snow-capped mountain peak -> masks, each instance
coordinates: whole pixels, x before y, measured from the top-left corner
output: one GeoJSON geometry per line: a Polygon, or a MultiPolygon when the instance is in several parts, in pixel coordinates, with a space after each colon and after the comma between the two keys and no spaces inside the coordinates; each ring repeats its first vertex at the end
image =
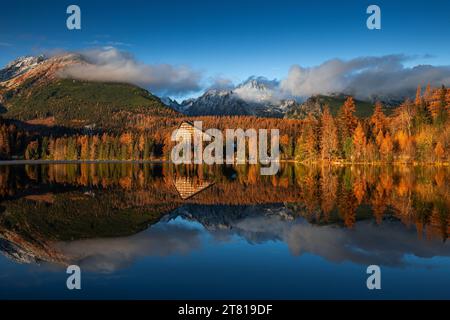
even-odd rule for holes
{"type": "Polygon", "coordinates": [[[46,60],[45,56],[41,55],[36,57],[30,56],[21,57],[9,63],[5,68],[0,70],[0,82],[9,80],[18,76],[32,69],[40,64],[46,60]]]}
{"type": "Polygon", "coordinates": [[[296,101],[284,100],[279,98],[277,89],[279,84],[277,80],[269,80],[264,77],[258,77],[252,76],[232,89],[222,89],[212,88],[207,90],[204,94],[197,98],[183,101],[177,109],[186,114],[195,116],[200,115],[246,115],[269,116],[282,117],[287,108],[291,106],[296,101]]]}
{"type": "Polygon", "coordinates": [[[270,80],[266,78],[261,76],[257,77],[256,76],[252,76],[237,86],[237,88],[242,88],[255,89],[263,91],[268,91],[266,90],[274,89],[279,83],[276,79],[272,80],[270,80]]]}
{"type": "Polygon", "coordinates": [[[277,95],[278,80],[269,80],[263,77],[255,77],[253,76],[248,79],[236,87],[234,91],[239,97],[246,101],[256,103],[278,103],[279,97],[278,99],[277,95]]]}

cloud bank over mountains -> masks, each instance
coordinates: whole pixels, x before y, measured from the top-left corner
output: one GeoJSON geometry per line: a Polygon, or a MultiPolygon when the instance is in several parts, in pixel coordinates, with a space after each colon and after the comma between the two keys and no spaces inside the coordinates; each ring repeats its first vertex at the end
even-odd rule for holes
{"type": "Polygon", "coordinates": [[[99,81],[128,82],[148,89],[152,92],[162,95],[172,95],[177,96],[199,91],[202,88],[200,84],[203,75],[198,71],[196,71],[187,66],[175,66],[168,64],[146,64],[138,61],[130,54],[126,52],[120,51],[115,48],[105,48],[103,49],[94,49],[81,52],[81,54],[87,63],[80,64],[69,67],[64,71],[64,76],[82,80],[99,81]]]}
{"type": "MultiPolygon", "coordinates": [[[[288,248],[292,256],[311,254],[335,263],[350,262],[363,265],[375,264],[398,267],[410,267],[415,264],[406,257],[411,256],[426,258],[450,256],[450,250],[437,241],[424,242],[419,239],[415,230],[406,228],[399,222],[387,222],[379,226],[370,221],[360,221],[355,229],[351,231],[331,225],[319,227],[308,223],[301,218],[290,220],[283,219],[283,213],[286,209],[280,208],[281,215],[263,214],[268,212],[263,210],[257,215],[246,216],[242,214],[236,219],[230,219],[226,225],[212,220],[210,224],[195,225],[202,221],[188,220],[184,217],[179,220],[164,220],[142,232],[129,237],[81,240],[57,243],[57,247],[71,262],[91,271],[102,272],[112,272],[126,267],[147,256],[162,256],[185,255],[206,246],[219,246],[237,237],[254,245],[263,245],[272,241],[282,241],[288,248]],[[212,240],[204,240],[209,238],[204,235],[210,235],[212,240]]],[[[250,208],[229,208],[233,210],[243,210],[248,214],[250,208]]],[[[206,208],[199,206],[195,208],[200,212],[206,208]]]]}
{"type": "Polygon", "coordinates": [[[292,98],[303,99],[312,95],[323,94],[341,93],[354,95],[358,99],[368,100],[381,99],[401,99],[412,96],[419,84],[437,86],[450,84],[450,66],[419,65],[411,67],[404,66],[406,62],[411,62],[415,58],[403,55],[391,55],[376,57],[360,57],[349,60],[335,59],[326,61],[319,65],[307,68],[297,64],[291,66],[286,76],[280,80],[269,80],[263,77],[250,77],[249,80],[256,80],[252,85],[237,85],[225,77],[205,78],[202,72],[193,69],[187,66],[176,66],[168,64],[146,64],[138,61],[130,54],[111,47],[87,50],[80,53],[88,63],[68,67],[64,72],[64,76],[93,81],[106,81],[129,82],[143,87],[161,96],[173,96],[177,97],[199,92],[204,89],[227,90],[232,90],[243,99],[247,101],[257,102],[268,101],[272,102],[292,98]]]}
{"type": "Polygon", "coordinates": [[[272,102],[284,99],[296,98],[301,100],[317,94],[325,94],[342,93],[352,95],[361,100],[392,99],[399,100],[408,97],[413,97],[419,84],[425,87],[428,83],[433,86],[450,85],[450,66],[419,65],[406,68],[405,63],[415,58],[398,54],[378,57],[361,57],[349,60],[336,59],[328,60],[317,66],[307,67],[292,65],[286,77],[280,80],[269,80],[263,77],[250,77],[244,84],[253,79],[258,83],[254,85],[235,86],[233,90],[243,99],[247,101],[268,101],[272,102]]]}
{"type": "Polygon", "coordinates": [[[412,58],[402,55],[391,55],[379,57],[361,57],[350,60],[332,59],[312,68],[305,68],[295,64],[290,68],[287,78],[283,79],[280,84],[281,91],[287,94],[306,97],[317,94],[340,93],[352,94],[361,99],[374,98],[378,97],[400,99],[412,95],[419,84],[425,85],[429,83],[434,86],[450,83],[450,66],[442,66],[420,65],[412,67],[405,67],[404,63],[412,58]]]}

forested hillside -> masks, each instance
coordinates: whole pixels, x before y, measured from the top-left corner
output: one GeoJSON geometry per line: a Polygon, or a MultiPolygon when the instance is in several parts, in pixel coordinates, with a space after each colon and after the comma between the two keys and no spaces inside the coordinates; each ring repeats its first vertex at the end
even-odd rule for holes
{"type": "Polygon", "coordinates": [[[43,85],[34,85],[36,79],[30,78],[19,86],[4,93],[4,104],[8,110],[3,116],[26,121],[37,119],[51,119],[50,124],[62,125],[72,127],[81,127],[93,125],[105,128],[122,127],[128,114],[140,114],[158,116],[177,116],[177,112],[165,106],[160,99],[141,88],[129,84],[93,82],[64,79],[57,79],[43,85]]]}
{"type": "MultiPolygon", "coordinates": [[[[373,107],[370,117],[363,118],[357,117],[357,107],[352,97],[348,97],[334,117],[327,106],[319,115],[309,114],[305,120],[265,118],[246,116],[173,117],[147,115],[143,113],[128,115],[122,127],[94,132],[79,132],[75,134],[42,135],[23,131],[9,121],[2,121],[0,129],[0,154],[3,159],[10,159],[14,156],[19,159],[78,160],[106,160],[110,159],[127,160],[169,159],[170,151],[174,143],[170,139],[172,131],[184,120],[203,120],[203,129],[216,128],[223,130],[230,128],[280,129],[281,158],[285,160],[294,160],[302,162],[315,162],[320,161],[333,162],[372,163],[376,162],[425,163],[448,163],[450,155],[450,127],[449,123],[450,101],[450,90],[444,87],[431,89],[429,85],[423,93],[419,86],[415,101],[406,100],[389,115],[384,114],[382,103],[376,103],[373,107]]],[[[140,110],[137,105],[146,98],[138,95],[134,99],[136,108],[140,110]]]]}

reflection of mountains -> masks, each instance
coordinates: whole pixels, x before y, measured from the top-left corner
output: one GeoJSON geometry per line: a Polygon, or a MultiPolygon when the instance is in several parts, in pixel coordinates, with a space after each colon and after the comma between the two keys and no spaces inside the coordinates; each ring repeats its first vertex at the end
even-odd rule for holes
{"type": "Polygon", "coordinates": [[[269,241],[281,241],[287,244],[293,255],[300,255],[304,253],[316,254],[328,260],[338,262],[349,261],[366,264],[375,263],[386,265],[395,265],[404,264],[403,258],[409,254],[427,258],[435,256],[450,256],[450,247],[438,240],[428,241],[423,241],[418,238],[415,230],[406,228],[399,221],[391,220],[378,225],[373,221],[365,220],[358,222],[353,231],[333,225],[319,226],[309,223],[282,205],[243,207],[218,207],[189,205],[178,209],[166,217],[167,221],[178,218],[194,221],[201,223],[216,240],[225,241],[235,234],[251,243],[263,243],[269,241]]]}
{"type": "MultiPolygon", "coordinates": [[[[271,217],[275,216],[282,220],[291,221],[295,220],[295,215],[282,204],[243,206],[234,206],[218,205],[214,206],[204,205],[195,205],[189,204],[176,209],[162,219],[162,221],[169,221],[179,217],[185,220],[199,223],[207,230],[213,232],[218,232],[222,230],[231,230],[235,226],[237,221],[252,219],[256,217],[271,217]]],[[[259,242],[256,238],[251,242],[259,242]]],[[[251,236],[246,238],[251,240],[251,236]]]]}
{"type": "Polygon", "coordinates": [[[415,231],[404,227],[400,222],[390,221],[379,226],[369,221],[359,221],[354,231],[333,226],[316,226],[307,222],[302,218],[294,218],[290,212],[281,205],[264,207],[260,212],[257,207],[236,206],[213,209],[209,206],[190,205],[176,210],[157,223],[146,230],[128,237],[91,239],[59,242],[54,244],[54,250],[64,256],[66,262],[75,263],[87,270],[110,272],[129,265],[139,258],[155,255],[160,256],[186,254],[206,246],[208,242],[217,244],[229,242],[236,236],[254,244],[270,241],[280,241],[287,245],[292,255],[298,256],[307,253],[319,256],[333,262],[349,261],[364,264],[376,264],[394,266],[405,265],[409,263],[404,257],[411,255],[426,258],[437,256],[450,256],[450,247],[440,241],[425,241],[418,239],[415,231]],[[205,243],[204,233],[208,234],[213,238],[205,243]],[[208,228],[202,229],[195,225],[197,221],[208,228]],[[192,219],[195,223],[188,222],[187,218],[192,219]],[[212,212],[214,217],[207,217],[212,212]]]}
{"type": "Polygon", "coordinates": [[[113,270],[126,264],[143,255],[185,253],[200,247],[202,243],[200,235],[206,231],[221,242],[233,236],[238,236],[253,244],[276,240],[286,243],[294,255],[306,252],[318,254],[333,261],[380,262],[384,264],[400,264],[405,253],[426,257],[449,254],[447,247],[442,242],[418,240],[424,233],[427,238],[447,239],[449,228],[449,215],[450,201],[448,169],[390,170],[347,168],[324,169],[288,166],[279,175],[272,177],[259,177],[253,167],[231,168],[188,168],[174,173],[171,168],[122,165],[110,166],[77,166],[0,167],[0,189],[4,198],[0,205],[0,249],[11,258],[21,262],[33,262],[48,261],[65,264],[71,262],[84,264],[94,269],[113,270]],[[180,198],[173,179],[178,176],[184,177],[191,185],[198,186],[187,200],[180,198]],[[194,228],[190,222],[200,223],[205,229],[194,228]],[[202,188],[213,181],[213,186],[202,188]],[[404,225],[417,227],[407,229],[404,225]]]}

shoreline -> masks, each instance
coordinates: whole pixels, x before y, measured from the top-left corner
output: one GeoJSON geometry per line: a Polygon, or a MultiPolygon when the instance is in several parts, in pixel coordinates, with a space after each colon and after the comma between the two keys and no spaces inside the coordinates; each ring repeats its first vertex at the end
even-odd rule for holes
{"type": "MultiPolygon", "coordinates": [[[[5,165],[24,165],[31,164],[29,165],[48,164],[80,164],[84,163],[89,164],[114,163],[145,164],[145,163],[154,164],[172,164],[172,162],[163,159],[141,160],[115,160],[110,160],[0,160],[0,166],[5,165]]],[[[450,166],[450,162],[394,162],[358,162],[336,161],[326,162],[328,161],[311,161],[279,160],[278,163],[287,163],[307,165],[318,165],[341,166],[349,166],[353,165],[364,166],[424,166],[449,167],[450,166]]],[[[226,163],[217,165],[226,165],[226,163]]]]}
{"type": "Polygon", "coordinates": [[[0,160],[0,165],[13,165],[36,164],[77,164],[84,163],[88,164],[105,163],[160,163],[158,164],[167,163],[171,163],[166,160],[0,160]]]}

